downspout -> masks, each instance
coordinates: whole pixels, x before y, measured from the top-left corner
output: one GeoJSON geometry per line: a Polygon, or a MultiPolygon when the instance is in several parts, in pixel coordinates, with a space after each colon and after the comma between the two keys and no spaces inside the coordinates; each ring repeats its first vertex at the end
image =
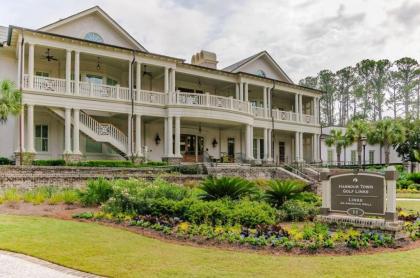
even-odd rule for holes
{"type": "Polygon", "coordinates": [[[318,141],[319,147],[319,160],[321,163],[321,167],[323,162],[322,159],[322,149],[321,139],[323,132],[323,130],[321,122],[321,109],[320,105],[321,103],[321,99],[319,98],[317,106],[318,110],[318,121],[320,126],[320,130],[319,143],[318,141]]]}
{"type": "MultiPolygon", "coordinates": [[[[22,110],[19,117],[19,142],[20,162],[20,166],[22,166],[23,162],[23,147],[22,143],[23,139],[22,130],[22,121],[24,121],[22,113],[24,109],[23,104],[23,98],[21,98],[20,102],[22,109],[22,110]]],[[[23,53],[24,53],[23,49],[24,45],[24,34],[23,30],[21,30],[22,40],[21,39],[20,55],[21,59],[20,60],[20,72],[19,89],[22,94],[23,88],[22,84],[23,82],[23,53]]]]}
{"type": "Polygon", "coordinates": [[[132,162],[134,163],[135,157],[134,159],[133,141],[133,137],[134,133],[133,130],[134,110],[134,102],[133,85],[134,81],[133,76],[134,78],[134,73],[133,66],[136,60],[135,57],[135,53],[136,52],[132,51],[133,58],[130,65],[131,69],[131,82],[130,86],[131,106],[131,118],[130,122],[131,128],[130,127],[131,135],[131,139],[129,143],[130,143],[131,157],[132,162]]]}

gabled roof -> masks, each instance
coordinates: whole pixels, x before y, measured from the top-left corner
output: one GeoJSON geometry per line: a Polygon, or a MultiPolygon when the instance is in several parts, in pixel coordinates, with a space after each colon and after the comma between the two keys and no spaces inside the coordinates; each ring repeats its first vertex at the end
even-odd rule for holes
{"type": "Polygon", "coordinates": [[[7,40],[8,27],[0,26],[0,46],[2,46],[4,42],[8,41],[7,40]]]}
{"type": "Polygon", "coordinates": [[[271,56],[268,52],[264,50],[249,57],[239,61],[223,69],[223,70],[231,72],[240,72],[243,67],[248,64],[262,57],[266,57],[274,67],[274,68],[278,70],[280,74],[284,76],[287,81],[293,84],[293,82],[290,78],[277,63],[271,56]]]}
{"type": "Polygon", "coordinates": [[[90,14],[99,14],[104,20],[108,22],[117,30],[129,41],[135,45],[138,49],[142,51],[147,52],[147,50],[136,40],[123,28],[110,16],[103,10],[98,6],[93,7],[85,10],[70,16],[47,25],[38,29],[40,31],[48,32],[53,29],[60,26],[72,21],[90,14]]]}

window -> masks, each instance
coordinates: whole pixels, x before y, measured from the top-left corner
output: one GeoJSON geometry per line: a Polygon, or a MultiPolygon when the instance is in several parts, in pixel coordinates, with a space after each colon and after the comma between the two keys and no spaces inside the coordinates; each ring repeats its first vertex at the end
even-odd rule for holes
{"type": "Polygon", "coordinates": [[[88,137],[86,137],[86,152],[89,153],[102,153],[102,143],[97,142],[88,137]]]}
{"type": "Polygon", "coordinates": [[[369,153],[369,164],[374,164],[374,155],[375,151],[374,150],[370,150],[369,153]]]}
{"type": "Polygon", "coordinates": [[[90,32],[86,34],[84,38],[87,40],[95,42],[103,43],[104,41],[102,37],[98,34],[94,32],[90,32]]]}
{"type": "Polygon", "coordinates": [[[266,73],[262,70],[261,69],[257,70],[257,74],[256,72],[257,75],[262,77],[266,77],[266,73]]]}
{"type": "Polygon", "coordinates": [[[41,152],[48,152],[48,126],[46,125],[36,125],[35,130],[35,147],[36,151],[41,152]]]}
{"type": "Polygon", "coordinates": [[[331,149],[329,149],[327,155],[327,159],[329,164],[330,162],[330,165],[333,161],[333,152],[335,152],[331,149]]]}
{"type": "Polygon", "coordinates": [[[41,72],[39,71],[35,73],[36,76],[47,77],[49,77],[49,73],[45,72],[41,72]]]}
{"type": "Polygon", "coordinates": [[[356,164],[356,159],[357,153],[356,155],[356,150],[351,150],[351,162],[352,164],[356,164]]]}
{"type": "Polygon", "coordinates": [[[103,77],[102,76],[94,75],[87,74],[86,77],[87,82],[95,84],[102,84],[103,77]]]}

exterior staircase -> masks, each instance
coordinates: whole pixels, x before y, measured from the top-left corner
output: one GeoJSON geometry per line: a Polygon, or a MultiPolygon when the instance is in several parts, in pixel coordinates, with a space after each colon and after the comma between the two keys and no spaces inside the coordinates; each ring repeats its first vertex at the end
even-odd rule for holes
{"type": "MultiPolygon", "coordinates": [[[[128,138],[123,132],[113,125],[108,123],[100,123],[95,119],[84,112],[80,110],[80,121],[79,125],[80,131],[89,137],[98,142],[106,143],[112,146],[119,154],[125,158],[127,158],[127,154],[128,138]]],[[[62,110],[54,108],[50,108],[50,110],[63,119],[65,118],[65,114],[62,110]]]]}

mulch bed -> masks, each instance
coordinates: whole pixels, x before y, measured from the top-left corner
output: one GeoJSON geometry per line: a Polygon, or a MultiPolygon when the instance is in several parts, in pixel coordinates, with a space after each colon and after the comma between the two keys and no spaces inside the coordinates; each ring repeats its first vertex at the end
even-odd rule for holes
{"type": "MultiPolygon", "coordinates": [[[[409,240],[399,243],[397,247],[393,248],[381,247],[370,247],[357,250],[349,248],[345,246],[337,246],[331,249],[325,248],[321,248],[314,252],[294,247],[291,251],[287,251],[279,247],[278,248],[267,246],[261,247],[243,244],[233,244],[225,242],[221,242],[214,239],[206,239],[202,237],[198,237],[168,235],[161,232],[146,228],[135,226],[131,226],[125,222],[118,223],[105,220],[97,220],[75,219],[71,215],[84,212],[96,212],[101,209],[97,207],[86,208],[75,205],[64,205],[66,204],[51,205],[45,204],[35,205],[28,203],[20,202],[18,203],[10,203],[0,205],[0,214],[39,216],[50,217],[59,219],[90,223],[96,223],[110,227],[122,229],[151,238],[174,244],[204,248],[212,248],[232,251],[251,252],[274,255],[317,255],[324,256],[337,255],[344,256],[351,255],[372,254],[412,250],[420,247],[420,240],[414,241],[409,240]]],[[[291,224],[285,223],[286,226],[291,224]]]]}

